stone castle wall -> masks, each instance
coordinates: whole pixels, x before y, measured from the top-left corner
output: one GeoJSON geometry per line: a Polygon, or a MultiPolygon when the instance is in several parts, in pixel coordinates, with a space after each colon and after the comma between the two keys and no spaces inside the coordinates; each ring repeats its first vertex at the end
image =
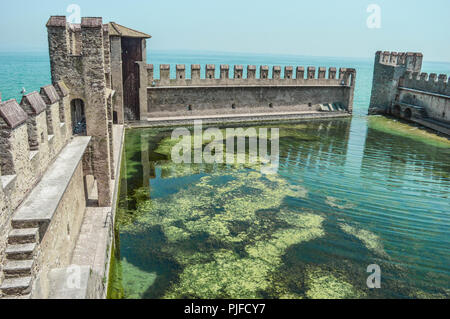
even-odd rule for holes
{"type": "Polygon", "coordinates": [[[26,295],[31,292],[31,298],[46,298],[50,296],[52,281],[50,274],[53,270],[68,267],[79,236],[89,196],[94,196],[94,203],[101,207],[111,207],[112,197],[111,185],[115,174],[113,156],[113,108],[124,106],[113,98],[111,65],[118,52],[112,53],[108,25],[104,25],[101,18],[83,18],[80,25],[68,24],[65,17],[52,16],[47,23],[52,81],[53,85],[43,86],[40,91],[24,95],[19,104],[15,99],[0,103],[0,298],[4,295],[26,295]],[[74,136],[72,124],[82,119],[86,122],[85,136],[74,136]],[[92,177],[94,187],[89,190],[86,181],[92,177]]]}
{"type": "Polygon", "coordinates": [[[450,87],[447,76],[448,75],[440,74],[442,75],[413,72],[407,71],[402,79],[401,77],[399,84],[397,101],[402,103],[416,106],[423,109],[426,114],[429,118],[450,123],[450,87]]]}
{"type": "Polygon", "coordinates": [[[27,295],[33,286],[32,297],[46,298],[51,295],[51,271],[69,266],[82,224],[90,191],[86,181],[92,177],[98,197],[98,206],[109,210],[114,194],[112,187],[116,172],[114,160],[113,145],[117,147],[113,140],[113,123],[124,123],[124,100],[132,101],[128,108],[139,112],[142,120],[147,116],[223,114],[242,112],[316,111],[319,104],[330,103],[329,111],[340,111],[340,117],[352,114],[356,69],[315,68],[285,67],[283,78],[280,66],[275,66],[270,79],[268,66],[261,66],[259,79],[255,66],[234,66],[234,77],[230,79],[229,65],[220,66],[220,79],[215,79],[215,65],[206,65],[204,80],[200,76],[201,66],[192,64],[191,79],[185,77],[185,65],[177,65],[176,79],[170,79],[170,65],[161,65],[161,79],[153,79],[153,65],[147,65],[140,56],[146,57],[146,35],[130,29],[121,33],[110,24],[105,26],[101,18],[82,18],[81,24],[69,24],[64,16],[52,16],[47,24],[52,84],[42,87],[40,91],[24,95],[21,101],[11,100],[0,103],[0,299],[4,295],[27,295]],[[87,136],[74,136],[72,126],[81,105],[83,110],[87,136]],[[133,48],[121,41],[131,34],[137,39],[133,48]],[[139,95],[129,96],[123,84],[133,80],[131,87],[139,95]],[[123,61],[122,53],[135,50],[134,54],[123,61]],[[130,79],[123,79],[125,61],[130,79]],[[16,261],[21,262],[18,270],[16,261]]]}
{"type": "Polygon", "coordinates": [[[200,77],[201,65],[191,65],[191,78],[186,78],[185,65],[176,65],[176,78],[170,79],[170,65],[160,65],[160,79],[154,79],[154,65],[141,65],[141,75],[146,72],[147,76],[143,78],[147,86],[147,101],[146,108],[141,108],[141,117],[178,116],[244,113],[267,113],[289,111],[317,111],[318,104],[333,103],[341,103],[348,113],[352,113],[356,71],[352,69],[340,68],[338,75],[335,67],[328,70],[324,68],[307,67],[306,72],[304,67],[296,67],[294,76],[294,67],[285,67],[284,77],[281,77],[281,67],[273,66],[272,78],[269,78],[269,66],[260,66],[259,78],[257,77],[256,66],[248,66],[246,71],[242,65],[234,65],[234,78],[229,78],[229,65],[220,65],[220,78],[215,78],[215,65],[205,65],[204,79],[200,77]]]}
{"type": "Polygon", "coordinates": [[[384,52],[378,51],[375,57],[373,86],[369,111],[370,114],[389,114],[410,120],[417,121],[423,124],[422,120],[429,120],[441,122],[443,127],[450,124],[450,87],[447,75],[443,74],[438,75],[433,73],[429,74],[421,72],[423,56],[421,53],[408,53],[384,52]]]}
{"type": "Polygon", "coordinates": [[[71,264],[72,256],[80,231],[86,207],[86,203],[84,189],[82,163],[80,162],[54,215],[39,246],[33,272],[37,274],[36,282],[33,291],[33,298],[46,299],[50,293],[50,282],[49,273],[54,269],[67,267],[71,264]]]}
{"type": "MultiPolygon", "coordinates": [[[[62,149],[70,140],[72,136],[71,128],[70,107],[65,89],[61,92],[60,87],[65,87],[65,83],[59,82],[54,85],[50,85],[42,88],[40,92],[33,92],[24,96],[20,104],[15,100],[4,101],[0,103],[0,186],[0,275],[5,261],[5,252],[8,242],[8,236],[12,228],[11,220],[15,211],[23,202],[42,177],[51,163],[58,155],[62,149]]],[[[75,198],[71,198],[72,203],[79,203],[75,198]]]]}

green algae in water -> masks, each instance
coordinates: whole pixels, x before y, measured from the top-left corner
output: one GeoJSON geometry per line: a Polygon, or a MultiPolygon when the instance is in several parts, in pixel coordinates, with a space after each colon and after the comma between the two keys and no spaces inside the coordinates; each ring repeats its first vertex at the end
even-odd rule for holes
{"type": "Polygon", "coordinates": [[[142,233],[149,228],[160,226],[167,240],[160,250],[171,255],[184,269],[180,276],[179,282],[168,291],[164,298],[178,298],[187,296],[197,298],[260,298],[259,291],[266,289],[270,281],[268,275],[280,265],[282,256],[287,247],[324,235],[320,225],[324,217],[312,214],[284,210],[271,212],[273,221],[266,221],[257,214],[260,210],[277,209],[286,197],[305,197],[307,192],[299,186],[292,187],[283,179],[271,175],[267,180],[257,171],[238,171],[231,174],[233,180],[220,184],[221,174],[202,177],[198,183],[167,198],[151,200],[139,203],[137,211],[145,211],[146,215],[141,213],[133,225],[123,225],[121,231],[142,233]],[[186,252],[186,247],[182,244],[178,249],[176,243],[184,243],[196,236],[205,234],[211,239],[230,249],[223,249],[217,252],[208,248],[193,254],[186,252]],[[246,257],[239,256],[233,249],[238,243],[246,253],[246,257]],[[236,222],[246,223],[247,227],[238,232],[234,226],[236,222]],[[276,224],[283,224],[287,229],[277,230],[276,224]]]}
{"type": "Polygon", "coordinates": [[[381,256],[387,255],[379,237],[373,233],[365,229],[357,228],[346,224],[342,224],[338,226],[340,226],[343,231],[349,234],[354,236],[363,242],[367,249],[371,250],[381,256]]]}
{"type": "Polygon", "coordinates": [[[354,207],[354,204],[350,203],[347,202],[331,196],[327,196],[326,199],[326,203],[332,207],[340,209],[349,209],[354,207]]]}
{"type": "MultiPolygon", "coordinates": [[[[420,272],[412,271],[403,264],[405,251],[413,256],[415,248],[424,252],[421,244],[411,243],[412,250],[392,245],[403,242],[403,237],[389,240],[394,228],[407,225],[394,219],[403,206],[426,210],[443,207],[436,193],[429,204],[425,202],[395,206],[399,199],[406,195],[399,193],[388,184],[386,189],[379,189],[384,201],[378,201],[370,196],[356,196],[367,189],[361,187],[360,181],[370,186],[380,187],[380,182],[371,180],[373,174],[387,174],[392,180],[392,172],[383,172],[386,166],[379,166],[368,175],[364,172],[357,178],[353,173],[347,178],[345,171],[348,146],[349,121],[340,120],[295,124],[280,124],[280,168],[278,174],[268,175],[260,173],[260,163],[237,165],[215,164],[174,164],[170,159],[173,142],[168,129],[126,131],[131,145],[126,145],[126,162],[123,174],[126,180],[117,218],[120,247],[111,276],[111,282],[118,292],[116,298],[276,298],[289,299],[312,298],[363,298],[402,297],[425,298],[431,296],[445,298],[449,292],[443,288],[448,278],[445,272],[439,275],[427,269],[427,280],[420,272]],[[381,265],[384,279],[381,290],[368,290],[365,284],[367,276],[366,267],[375,262],[381,265]],[[376,227],[378,223],[384,223],[388,232],[376,227]],[[402,251],[402,259],[395,256],[396,249],[402,251]],[[350,187],[348,195],[342,191],[350,187]],[[331,188],[338,183],[340,188],[331,188]],[[433,282],[434,288],[426,284],[433,282]]],[[[440,176],[440,183],[448,171],[444,163],[438,162],[442,149],[427,145],[434,152],[428,152],[422,157],[433,156],[424,163],[437,162],[431,176],[440,176]]],[[[362,162],[363,167],[376,162],[372,159],[376,130],[369,130],[362,162]]],[[[391,152],[401,165],[418,165],[420,156],[391,152]],[[415,158],[412,163],[408,156],[415,158]]],[[[435,236],[441,233],[441,227],[437,225],[427,231],[426,236],[435,236]]],[[[405,169],[402,174],[416,174],[427,170],[405,169]]],[[[390,143],[400,143],[403,138],[399,135],[393,137],[390,143]]],[[[433,248],[429,251],[430,257],[437,250],[433,248]]],[[[406,232],[398,231],[400,237],[406,232]]]]}
{"type": "Polygon", "coordinates": [[[420,142],[431,145],[436,147],[445,148],[450,148],[450,141],[448,138],[440,136],[432,132],[430,132],[425,129],[417,127],[410,123],[403,123],[398,120],[381,116],[372,116],[368,118],[368,123],[369,127],[383,132],[404,137],[420,142]]]}
{"type": "Polygon", "coordinates": [[[126,274],[123,278],[124,296],[129,299],[138,299],[142,298],[144,293],[147,291],[148,287],[152,286],[156,280],[157,274],[155,273],[148,273],[129,263],[124,259],[120,261],[121,267],[122,272],[126,274]]]}
{"type": "Polygon", "coordinates": [[[364,293],[355,289],[355,287],[344,278],[339,277],[335,274],[325,271],[319,268],[308,269],[308,272],[306,284],[308,287],[306,294],[309,299],[345,299],[349,298],[354,299],[363,297],[364,293]]]}

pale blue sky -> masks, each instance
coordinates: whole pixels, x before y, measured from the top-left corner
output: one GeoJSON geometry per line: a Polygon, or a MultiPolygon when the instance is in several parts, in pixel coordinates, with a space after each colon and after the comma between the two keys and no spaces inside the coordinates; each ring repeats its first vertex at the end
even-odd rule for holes
{"type": "Polygon", "coordinates": [[[226,52],[237,52],[348,57],[373,57],[376,50],[415,51],[423,52],[427,61],[450,61],[450,18],[450,0],[369,0],[314,0],[310,1],[292,0],[150,0],[107,1],[101,0],[0,0],[0,51],[47,51],[47,42],[45,24],[50,15],[70,15],[65,11],[70,4],[80,5],[82,16],[103,16],[104,21],[113,21],[150,34],[154,37],[149,42],[149,50],[190,50],[226,52]],[[369,15],[366,11],[368,5],[374,3],[381,7],[381,29],[369,29],[365,23],[369,15]]]}

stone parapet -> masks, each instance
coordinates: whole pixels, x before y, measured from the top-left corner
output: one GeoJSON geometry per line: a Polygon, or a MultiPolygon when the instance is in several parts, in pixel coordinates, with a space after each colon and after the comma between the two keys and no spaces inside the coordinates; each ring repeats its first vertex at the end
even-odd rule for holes
{"type": "Polygon", "coordinates": [[[257,66],[253,65],[244,66],[240,65],[231,66],[224,64],[217,66],[220,70],[218,78],[216,75],[216,65],[209,64],[204,66],[194,64],[190,66],[190,74],[186,74],[186,65],[175,65],[163,64],[159,65],[159,78],[155,77],[154,72],[155,66],[151,64],[144,66],[147,80],[147,87],[170,86],[196,86],[241,85],[241,86],[254,85],[342,85],[342,79],[351,78],[350,74],[355,74],[355,69],[341,68],[339,78],[336,80],[337,71],[335,67],[328,68],[322,67],[318,68],[318,73],[316,67],[311,66],[307,68],[307,77],[305,80],[305,68],[301,66],[295,68],[296,72],[296,76],[294,78],[294,66],[285,66],[283,72],[281,66],[273,66],[271,74],[269,66],[259,66],[259,72],[257,72],[257,66]],[[230,69],[234,71],[230,77],[230,69]],[[171,72],[175,66],[175,73],[171,72]]]}

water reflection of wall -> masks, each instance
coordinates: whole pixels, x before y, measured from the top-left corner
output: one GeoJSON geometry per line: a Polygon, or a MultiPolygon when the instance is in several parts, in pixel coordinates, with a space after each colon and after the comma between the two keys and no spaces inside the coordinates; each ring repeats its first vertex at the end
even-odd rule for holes
{"type": "Polygon", "coordinates": [[[421,180],[430,180],[437,182],[443,180],[447,182],[450,175],[450,166],[447,160],[450,150],[433,146],[404,137],[385,133],[369,127],[368,129],[363,159],[363,164],[361,173],[363,177],[369,178],[375,176],[382,177],[387,181],[405,182],[410,181],[412,177],[418,182],[421,180]]]}
{"type": "MultiPolygon", "coordinates": [[[[307,168],[325,168],[331,165],[337,165],[344,166],[346,158],[348,138],[350,133],[350,125],[351,121],[347,119],[335,119],[337,120],[315,121],[305,122],[294,124],[269,124],[260,126],[270,129],[273,128],[280,128],[280,166],[285,166],[290,170],[294,170],[299,167],[307,168]]],[[[161,133],[155,137],[154,134],[149,134],[147,130],[142,130],[140,137],[140,154],[133,155],[133,160],[139,160],[141,163],[141,167],[137,169],[136,174],[142,173],[142,186],[149,187],[149,180],[157,176],[161,178],[171,178],[184,176],[194,174],[206,174],[222,170],[226,170],[228,166],[224,164],[177,164],[173,163],[165,157],[160,155],[155,162],[155,152],[158,142],[165,137],[170,136],[171,131],[161,133]],[[157,167],[160,172],[156,172],[157,167]]]]}
{"type": "Polygon", "coordinates": [[[294,171],[298,169],[318,170],[324,170],[331,166],[344,166],[346,160],[351,120],[331,120],[329,121],[321,121],[308,123],[307,128],[299,130],[293,134],[286,137],[282,137],[280,143],[280,165],[284,165],[288,172],[294,171]]]}

